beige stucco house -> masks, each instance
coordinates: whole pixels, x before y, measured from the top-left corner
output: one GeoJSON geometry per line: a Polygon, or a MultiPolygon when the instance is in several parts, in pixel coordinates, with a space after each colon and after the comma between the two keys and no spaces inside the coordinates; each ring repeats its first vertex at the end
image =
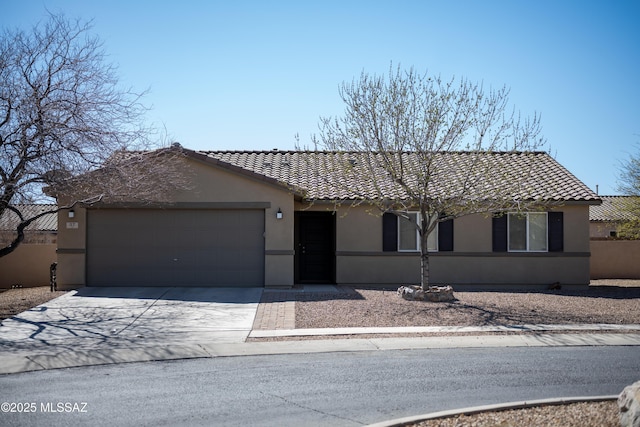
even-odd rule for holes
{"type": "MultiPolygon", "coordinates": [[[[93,286],[245,286],[290,287],[300,283],[390,286],[420,282],[420,261],[415,232],[408,231],[398,216],[373,211],[366,205],[349,207],[347,192],[313,180],[310,169],[336,153],[291,151],[244,152],[210,152],[185,150],[184,166],[189,168],[194,183],[189,190],[176,192],[170,204],[125,207],[121,204],[80,207],[59,213],[58,258],[58,287],[93,286]],[[311,193],[315,203],[307,202],[311,193]]],[[[547,286],[553,283],[584,285],[589,284],[589,206],[601,202],[596,195],[546,153],[538,153],[535,157],[545,174],[530,178],[536,195],[551,202],[548,209],[517,215],[470,215],[442,223],[430,238],[431,282],[459,285],[528,285],[547,286]]]]}

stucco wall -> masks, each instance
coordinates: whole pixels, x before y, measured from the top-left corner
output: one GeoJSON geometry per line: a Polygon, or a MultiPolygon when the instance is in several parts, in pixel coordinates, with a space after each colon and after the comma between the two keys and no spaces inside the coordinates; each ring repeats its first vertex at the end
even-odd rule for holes
{"type": "Polygon", "coordinates": [[[394,284],[419,284],[421,275],[420,271],[420,257],[415,255],[394,253],[382,253],[362,254],[352,254],[338,253],[336,261],[336,283],[343,284],[380,285],[394,284]]]}
{"type": "Polygon", "coordinates": [[[459,251],[478,253],[488,252],[492,252],[492,220],[490,215],[482,215],[478,214],[461,217],[454,220],[454,250],[459,251]]]}
{"type": "Polygon", "coordinates": [[[63,210],[58,213],[58,246],[57,255],[58,259],[57,278],[58,288],[62,290],[71,289],[85,285],[86,226],[87,220],[86,209],[79,207],[73,209],[73,217],[71,218],[68,210],[63,210]]]}
{"type": "Polygon", "coordinates": [[[618,228],[617,224],[613,223],[603,222],[590,222],[590,238],[607,238],[611,237],[612,233],[616,233],[618,228]]]}
{"type": "Polygon", "coordinates": [[[13,285],[21,285],[24,287],[49,286],[49,280],[50,265],[57,260],[55,244],[20,244],[15,251],[8,255],[0,258],[0,288],[9,288],[13,285]]]}
{"type": "MultiPolygon", "coordinates": [[[[573,285],[587,285],[589,281],[589,226],[587,205],[573,205],[554,208],[564,213],[564,251],[560,253],[492,253],[492,221],[490,216],[481,214],[457,218],[454,224],[454,252],[434,252],[430,258],[430,275],[432,283],[444,283],[462,285],[530,285],[547,286],[557,282],[573,285]]],[[[340,284],[385,285],[420,283],[420,259],[418,253],[391,253],[382,251],[382,221],[379,213],[370,211],[363,207],[349,208],[340,207],[336,215],[336,281],[340,284]]],[[[314,207],[316,211],[323,207],[314,207]]]]}
{"type": "Polygon", "coordinates": [[[484,253],[471,256],[462,256],[438,254],[431,257],[431,279],[434,284],[483,285],[535,285],[546,286],[556,283],[571,285],[589,285],[589,258],[587,254],[573,255],[541,254],[503,254],[499,255],[484,253]]]}
{"type": "Polygon", "coordinates": [[[573,252],[578,253],[587,253],[590,251],[589,222],[589,205],[574,205],[572,206],[565,206],[557,208],[555,210],[564,212],[564,252],[569,253],[573,252]]]}
{"type": "Polygon", "coordinates": [[[612,240],[591,240],[591,279],[640,279],[640,241],[612,240]]]}

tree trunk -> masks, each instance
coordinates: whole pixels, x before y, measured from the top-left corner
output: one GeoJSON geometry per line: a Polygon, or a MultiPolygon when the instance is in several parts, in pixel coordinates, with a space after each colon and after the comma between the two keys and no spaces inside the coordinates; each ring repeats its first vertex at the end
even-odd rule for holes
{"type": "Polygon", "coordinates": [[[421,244],[421,286],[424,290],[428,289],[430,280],[429,257],[427,239],[428,241],[428,233],[424,233],[420,236],[421,244]]]}
{"type": "Polygon", "coordinates": [[[19,224],[16,230],[17,234],[16,238],[8,245],[4,247],[0,248],[0,258],[10,254],[17,248],[24,239],[24,230],[32,221],[24,221],[19,224]]]}

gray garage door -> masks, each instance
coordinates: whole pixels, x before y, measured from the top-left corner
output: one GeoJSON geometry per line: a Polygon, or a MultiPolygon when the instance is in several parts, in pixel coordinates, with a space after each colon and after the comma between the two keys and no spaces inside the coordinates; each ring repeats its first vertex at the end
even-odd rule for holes
{"type": "Polygon", "coordinates": [[[87,282],[89,286],[117,286],[127,285],[150,286],[263,286],[264,279],[264,210],[140,209],[99,209],[89,211],[87,221],[87,282]]]}

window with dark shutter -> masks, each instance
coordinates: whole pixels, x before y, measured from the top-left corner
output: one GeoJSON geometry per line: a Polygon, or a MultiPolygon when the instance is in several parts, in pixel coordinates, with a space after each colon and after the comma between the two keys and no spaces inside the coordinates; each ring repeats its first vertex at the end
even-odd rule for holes
{"type": "Polygon", "coordinates": [[[392,251],[397,251],[398,235],[397,216],[392,213],[384,213],[382,218],[383,228],[383,251],[387,252],[392,251]]]}
{"type": "Polygon", "coordinates": [[[548,248],[549,252],[562,252],[564,249],[563,216],[563,212],[548,212],[548,248]]]}
{"type": "Polygon", "coordinates": [[[494,215],[492,219],[492,230],[493,252],[507,252],[507,214],[502,214],[500,215],[494,215]]]}
{"type": "Polygon", "coordinates": [[[438,223],[438,251],[453,251],[454,225],[453,219],[449,219],[449,220],[438,223]]]}

